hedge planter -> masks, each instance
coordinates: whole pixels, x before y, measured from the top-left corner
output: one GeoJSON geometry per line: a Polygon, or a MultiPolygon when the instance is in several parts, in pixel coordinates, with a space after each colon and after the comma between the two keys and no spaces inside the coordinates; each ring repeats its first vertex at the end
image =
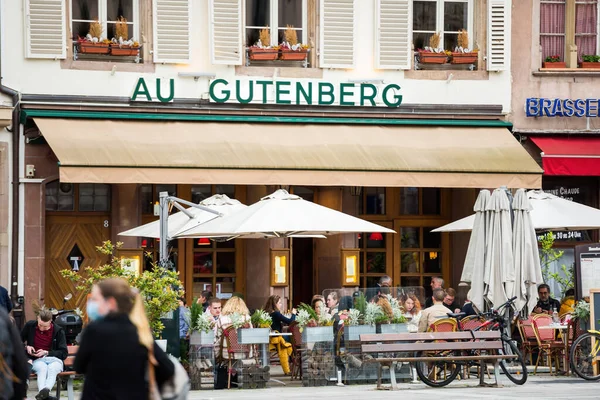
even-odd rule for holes
{"type": "Polygon", "coordinates": [[[454,64],[476,64],[478,59],[478,53],[469,53],[453,52],[452,54],[452,58],[451,63],[454,64]]]}
{"type": "Polygon", "coordinates": [[[190,345],[198,345],[202,346],[213,345],[214,343],[214,331],[211,330],[211,331],[207,333],[205,332],[193,331],[190,336],[190,345]]]}
{"type": "Polygon", "coordinates": [[[376,329],[375,325],[353,325],[351,326],[344,326],[344,335],[346,340],[352,341],[356,341],[360,340],[360,334],[376,334],[376,329]]]}
{"type": "Polygon", "coordinates": [[[580,62],[579,67],[580,65],[580,68],[596,69],[600,69],[600,62],[580,62]]]}
{"type": "Polygon", "coordinates": [[[269,61],[276,60],[279,55],[279,50],[275,49],[249,48],[249,56],[250,60],[261,61],[269,61]]]}
{"type": "Polygon", "coordinates": [[[304,327],[302,334],[302,339],[303,343],[331,342],[333,342],[333,326],[323,326],[321,327],[304,327]]]}
{"type": "Polygon", "coordinates": [[[85,42],[80,42],[78,45],[78,49],[79,53],[86,54],[109,54],[110,48],[108,44],[101,43],[85,42]]]}
{"type": "Polygon", "coordinates": [[[290,50],[281,50],[280,58],[281,60],[294,61],[304,61],[307,57],[308,52],[305,50],[296,51],[290,50]]]}
{"type": "Polygon", "coordinates": [[[404,323],[401,323],[397,324],[384,324],[380,325],[380,333],[384,334],[387,333],[404,333],[408,332],[408,324],[404,323]]]}
{"type": "Polygon", "coordinates": [[[543,62],[543,66],[542,67],[547,69],[560,68],[566,68],[566,62],[543,62]]]}
{"type": "Polygon", "coordinates": [[[419,62],[421,63],[438,64],[443,64],[447,62],[448,58],[448,57],[445,53],[423,52],[419,52],[419,62]]]}
{"type": "Polygon", "coordinates": [[[270,328],[242,328],[238,330],[238,337],[239,343],[244,344],[269,344],[269,338],[270,328]]]}

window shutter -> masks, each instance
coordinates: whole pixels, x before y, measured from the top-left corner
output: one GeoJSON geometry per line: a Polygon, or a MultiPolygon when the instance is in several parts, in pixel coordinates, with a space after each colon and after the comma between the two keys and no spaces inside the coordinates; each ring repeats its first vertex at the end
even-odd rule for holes
{"type": "Polygon", "coordinates": [[[487,71],[502,71],[507,69],[509,50],[509,29],[508,25],[510,20],[510,6],[507,0],[488,0],[488,38],[487,61],[487,71]]]}
{"type": "Polygon", "coordinates": [[[25,37],[26,55],[27,58],[53,59],[66,59],[66,31],[65,0],[25,0],[25,27],[26,33],[25,37]]]}
{"type": "Polygon", "coordinates": [[[410,69],[411,65],[412,54],[411,43],[411,29],[412,13],[411,0],[376,0],[376,31],[375,35],[376,45],[376,69],[410,69]]]}
{"type": "Polygon", "coordinates": [[[190,63],[191,56],[190,35],[191,0],[153,0],[153,47],[153,61],[157,63],[190,63]]]}
{"type": "Polygon", "coordinates": [[[353,68],[355,64],[355,53],[354,49],[355,33],[355,0],[320,0],[320,25],[321,29],[320,40],[320,67],[325,68],[353,68]]]}
{"type": "Polygon", "coordinates": [[[241,0],[210,0],[209,5],[210,36],[209,41],[212,64],[237,65],[242,65],[242,4],[241,0]]]}

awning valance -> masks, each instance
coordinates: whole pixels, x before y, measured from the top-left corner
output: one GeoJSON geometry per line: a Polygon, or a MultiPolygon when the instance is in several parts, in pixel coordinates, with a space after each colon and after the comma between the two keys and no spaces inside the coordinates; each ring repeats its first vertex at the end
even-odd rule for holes
{"type": "Polygon", "coordinates": [[[542,165],[545,175],[580,176],[600,176],[600,138],[596,137],[566,137],[531,137],[531,139],[542,151],[542,165]]]}
{"type": "Polygon", "coordinates": [[[117,183],[244,184],[257,185],[271,184],[357,186],[463,187],[472,188],[507,186],[512,187],[539,188],[541,184],[541,169],[506,128],[381,126],[211,122],[149,122],[137,121],[34,118],[36,123],[60,162],[60,180],[66,182],[117,183]]]}

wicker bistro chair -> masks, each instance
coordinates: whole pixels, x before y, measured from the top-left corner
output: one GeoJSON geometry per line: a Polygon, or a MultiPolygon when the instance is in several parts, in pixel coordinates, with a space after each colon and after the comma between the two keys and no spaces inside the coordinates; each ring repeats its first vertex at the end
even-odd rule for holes
{"type": "MultiPolygon", "coordinates": [[[[472,316],[468,316],[464,318],[461,319],[459,323],[460,324],[460,328],[462,331],[466,331],[473,330],[478,328],[485,322],[486,322],[485,318],[478,316],[474,315],[472,316]]],[[[482,329],[480,330],[486,330],[486,328],[482,329]]]]}
{"type": "Polygon", "coordinates": [[[232,325],[223,330],[222,340],[226,340],[227,345],[226,354],[220,355],[223,359],[228,361],[228,383],[227,387],[230,388],[231,382],[231,377],[233,373],[233,366],[236,360],[250,358],[252,351],[252,345],[240,344],[238,338],[238,331],[232,325]]]}
{"type": "Polygon", "coordinates": [[[450,318],[441,318],[436,321],[429,326],[428,332],[454,332],[458,331],[458,323],[456,319],[450,318]]]}
{"type": "Polygon", "coordinates": [[[538,344],[536,336],[534,330],[531,315],[528,319],[524,320],[519,319],[517,323],[518,330],[521,338],[521,350],[523,358],[527,358],[529,355],[530,365],[533,365],[533,360],[532,355],[534,352],[538,352],[538,344]]]}
{"type": "Polygon", "coordinates": [[[553,374],[552,369],[552,361],[554,358],[555,372],[558,371],[560,357],[565,348],[562,340],[558,341],[555,338],[555,333],[554,329],[539,329],[542,327],[552,325],[552,317],[545,314],[540,314],[533,317],[533,327],[537,342],[539,351],[538,358],[534,370],[534,374],[536,374],[541,357],[545,355],[547,359],[551,375],[553,374]]]}
{"type": "Polygon", "coordinates": [[[293,322],[293,323],[289,325],[289,330],[292,334],[291,338],[291,342],[293,350],[292,355],[291,380],[298,379],[302,379],[302,333],[300,332],[300,328],[297,323],[293,322]]]}

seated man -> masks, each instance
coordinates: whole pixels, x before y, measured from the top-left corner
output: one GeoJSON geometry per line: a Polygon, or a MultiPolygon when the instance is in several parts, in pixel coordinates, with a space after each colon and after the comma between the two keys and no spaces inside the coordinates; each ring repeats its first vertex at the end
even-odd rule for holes
{"type": "Polygon", "coordinates": [[[25,349],[32,365],[32,370],[37,376],[37,383],[39,393],[35,396],[36,400],[41,400],[50,398],[50,392],[56,382],[57,375],[63,371],[63,362],[66,358],[68,354],[65,332],[62,328],[52,322],[52,313],[46,309],[41,309],[38,314],[37,320],[28,321],[25,325],[21,333],[21,338],[26,345],[25,349]]]}
{"type": "Polygon", "coordinates": [[[539,299],[537,304],[533,311],[535,313],[542,313],[552,315],[555,308],[558,313],[561,306],[560,302],[556,299],[550,297],[550,289],[549,285],[545,284],[540,284],[538,287],[538,291],[539,299]]]}
{"type": "Polygon", "coordinates": [[[443,305],[447,307],[450,311],[451,312],[456,313],[461,312],[461,308],[457,302],[455,300],[456,292],[453,288],[449,288],[447,289],[446,290],[446,297],[444,298],[443,305]]]}
{"type": "Polygon", "coordinates": [[[216,331],[216,323],[219,319],[221,312],[221,301],[218,297],[213,297],[208,300],[209,305],[205,312],[205,314],[209,315],[211,316],[213,321],[214,321],[214,328],[216,331]]]}
{"type": "Polygon", "coordinates": [[[442,318],[447,318],[447,313],[450,311],[444,306],[443,301],[446,296],[446,292],[442,289],[437,288],[433,292],[432,300],[434,304],[430,307],[423,310],[419,322],[419,332],[426,332],[430,325],[442,318]]]}
{"type": "MultiPolygon", "coordinates": [[[[432,277],[430,284],[431,288],[433,291],[437,289],[443,289],[444,284],[444,280],[440,277],[432,277]]],[[[432,297],[428,297],[425,301],[425,308],[429,308],[429,307],[433,306],[433,295],[432,297]]]]}

